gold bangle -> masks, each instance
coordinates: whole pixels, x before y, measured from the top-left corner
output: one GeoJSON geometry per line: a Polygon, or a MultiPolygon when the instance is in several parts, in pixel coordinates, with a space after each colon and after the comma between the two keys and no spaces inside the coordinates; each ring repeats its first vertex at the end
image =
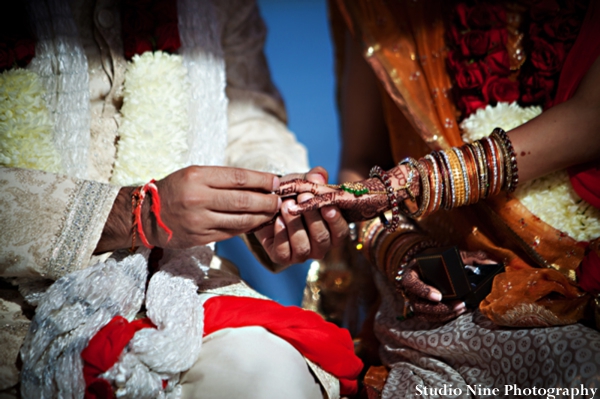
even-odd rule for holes
{"type": "MultiPolygon", "coordinates": [[[[418,206],[418,209],[414,212],[407,211],[407,216],[413,218],[417,218],[423,215],[429,204],[430,196],[430,192],[428,176],[425,170],[423,165],[418,161],[411,157],[407,157],[398,164],[401,165],[408,165],[418,171],[420,184],[419,193],[420,198],[421,196],[421,202],[418,206]]],[[[409,192],[410,187],[409,183],[407,181],[407,191],[411,194],[410,190],[409,192]]],[[[416,201],[416,198],[413,200],[416,201]]]]}
{"type": "Polygon", "coordinates": [[[429,154],[424,157],[431,163],[431,168],[433,173],[431,174],[432,180],[430,183],[430,187],[433,187],[432,191],[433,191],[434,196],[430,206],[427,211],[428,215],[438,210],[439,208],[441,198],[440,193],[441,184],[440,183],[440,172],[436,160],[432,154],[429,154]]]}
{"type": "Polygon", "coordinates": [[[463,204],[465,199],[465,188],[462,171],[461,165],[457,155],[453,150],[449,150],[447,153],[450,166],[450,170],[454,184],[454,190],[453,195],[452,208],[457,207],[463,204]]]}
{"type": "Polygon", "coordinates": [[[473,148],[475,151],[478,167],[480,183],[480,191],[481,189],[479,196],[481,200],[487,198],[489,186],[488,177],[488,168],[485,161],[485,152],[483,147],[479,140],[473,143],[473,148]]]}
{"type": "Polygon", "coordinates": [[[462,152],[459,148],[454,147],[452,149],[459,161],[462,174],[462,178],[464,190],[464,196],[462,197],[462,201],[457,204],[457,206],[463,206],[468,204],[470,198],[471,192],[471,187],[469,181],[468,173],[466,164],[465,159],[462,152]]]}

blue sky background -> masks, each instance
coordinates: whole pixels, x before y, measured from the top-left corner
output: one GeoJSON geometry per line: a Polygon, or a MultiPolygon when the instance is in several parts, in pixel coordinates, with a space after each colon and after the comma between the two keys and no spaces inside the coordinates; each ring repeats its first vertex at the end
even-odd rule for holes
{"type": "MultiPolygon", "coordinates": [[[[300,142],[304,143],[308,149],[311,166],[323,166],[330,172],[330,181],[335,179],[338,170],[340,146],[338,128],[338,123],[334,93],[335,88],[332,46],[328,23],[326,0],[258,0],[262,15],[268,27],[266,51],[273,79],[285,99],[290,129],[296,134],[300,142]]],[[[278,274],[271,273],[258,263],[239,237],[217,244],[217,252],[235,263],[239,268],[243,279],[258,291],[285,305],[300,305],[304,284],[310,261],[300,265],[295,265],[278,274]]]]}

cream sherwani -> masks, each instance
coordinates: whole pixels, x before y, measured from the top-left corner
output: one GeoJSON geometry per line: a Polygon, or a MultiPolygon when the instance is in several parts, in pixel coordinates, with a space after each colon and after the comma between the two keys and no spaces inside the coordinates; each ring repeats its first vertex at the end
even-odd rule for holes
{"type": "MultiPolygon", "coordinates": [[[[109,256],[97,257],[92,255],[120,187],[109,184],[115,160],[126,64],[122,50],[118,2],[111,0],[85,1],[49,0],[32,2],[38,26],[36,56],[28,68],[41,76],[47,88],[56,88],[49,107],[55,116],[54,138],[62,155],[66,175],[16,168],[0,168],[0,272],[2,284],[0,294],[0,390],[12,394],[19,379],[16,359],[30,325],[34,309],[54,297],[45,294],[48,287],[61,277],[81,273],[109,256]],[[62,75],[48,66],[54,64],[43,57],[72,62],[70,73],[62,75]],[[39,27],[52,27],[64,36],[59,46],[53,35],[39,27]],[[61,24],[69,25],[71,29],[56,29],[61,24]]],[[[305,149],[286,128],[286,116],[282,100],[270,79],[263,51],[266,30],[254,2],[241,0],[207,1],[178,0],[179,24],[182,46],[180,50],[192,84],[190,148],[187,164],[224,165],[280,173],[304,171],[308,169],[305,149]]],[[[181,374],[178,395],[185,397],[228,397],[226,388],[234,395],[255,377],[247,371],[257,364],[238,362],[239,358],[256,358],[259,363],[267,361],[274,350],[283,356],[264,369],[264,386],[257,385],[255,396],[246,391],[249,397],[269,397],[276,391],[299,383],[298,398],[320,396],[320,391],[300,354],[287,343],[257,327],[223,331],[209,335],[190,372],[181,374]],[[224,347],[229,349],[222,359],[231,360],[218,363],[224,347]],[[289,368],[286,379],[276,373],[289,368]],[[262,344],[266,348],[260,356],[255,352],[262,344]]],[[[213,256],[213,248],[209,246],[167,255],[167,259],[194,260],[199,277],[194,280],[200,293],[260,296],[245,285],[234,272],[213,256]]],[[[339,395],[337,380],[310,363],[312,373],[317,376],[328,397],[339,395]]],[[[88,278],[80,276],[67,281],[59,302],[68,303],[70,289],[88,278]]],[[[117,270],[127,270],[128,260],[113,256],[117,270]]],[[[69,334],[88,340],[91,332],[80,329],[69,334]]],[[[141,253],[131,262],[146,262],[147,254],[141,253]]],[[[27,343],[27,353],[35,353],[35,342],[27,343]]],[[[47,340],[56,342],[60,334],[50,334],[47,340]]],[[[133,278],[132,288],[143,279],[138,276],[133,278]]],[[[136,298],[130,305],[132,312],[140,301],[136,298]]],[[[69,318],[63,314],[63,320],[55,325],[63,325],[69,318]]],[[[108,311],[103,320],[111,317],[108,311]]]]}

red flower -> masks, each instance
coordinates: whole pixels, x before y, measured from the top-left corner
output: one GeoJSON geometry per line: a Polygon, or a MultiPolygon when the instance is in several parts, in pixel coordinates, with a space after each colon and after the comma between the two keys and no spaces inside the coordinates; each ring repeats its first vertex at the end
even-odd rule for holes
{"type": "Polygon", "coordinates": [[[499,50],[492,53],[487,56],[483,61],[483,63],[488,73],[492,75],[500,75],[505,76],[510,73],[510,62],[508,53],[505,48],[500,48],[499,50]]]}
{"type": "Polygon", "coordinates": [[[158,50],[160,50],[172,53],[176,51],[181,45],[177,23],[171,23],[160,26],[156,29],[156,45],[158,50]]]}
{"type": "Polygon", "coordinates": [[[561,16],[551,20],[543,25],[544,32],[550,37],[557,40],[561,41],[572,40],[576,38],[578,34],[580,27],[580,21],[572,16],[561,16]]]}
{"type": "Polygon", "coordinates": [[[458,107],[463,111],[465,118],[471,114],[478,109],[483,108],[488,104],[480,97],[475,95],[463,95],[458,100],[458,107]]]}
{"type": "Polygon", "coordinates": [[[481,88],[485,80],[485,75],[483,70],[477,62],[466,64],[462,64],[458,70],[455,77],[458,87],[462,89],[474,89],[481,88]]]}
{"type": "Polygon", "coordinates": [[[489,45],[489,33],[485,31],[477,30],[473,30],[468,32],[463,35],[460,41],[460,46],[462,54],[467,57],[472,56],[480,56],[486,53],[488,49],[489,45]]]}
{"type": "Polygon", "coordinates": [[[553,75],[561,69],[565,58],[565,53],[564,44],[560,42],[555,42],[553,46],[546,41],[538,37],[533,37],[532,42],[531,61],[535,68],[537,68],[540,74],[547,76],[553,75]]]}
{"type": "Polygon", "coordinates": [[[464,56],[481,56],[498,47],[505,45],[507,40],[507,33],[505,29],[492,29],[487,31],[477,30],[473,30],[463,35],[460,42],[461,50],[464,56]]]}
{"type": "Polygon", "coordinates": [[[522,80],[522,90],[521,101],[525,104],[543,104],[547,102],[551,99],[551,94],[555,84],[554,80],[543,77],[539,75],[532,75],[522,80]]]}
{"type": "Polygon", "coordinates": [[[468,18],[470,11],[470,7],[469,7],[464,3],[459,3],[455,8],[456,17],[460,23],[463,27],[467,28],[469,27],[468,22],[468,18]]]}
{"type": "Polygon", "coordinates": [[[518,82],[513,81],[506,77],[492,76],[484,83],[482,90],[484,100],[489,104],[500,102],[513,102],[518,100],[520,95],[518,82]]]}
{"type": "Polygon", "coordinates": [[[124,41],[124,51],[125,57],[128,61],[136,54],[140,55],[147,51],[153,51],[153,47],[151,41],[147,38],[143,38],[139,37],[131,36],[124,41]]]}
{"type": "Polygon", "coordinates": [[[24,67],[24,66],[28,65],[31,60],[35,55],[35,42],[30,39],[22,39],[15,44],[14,51],[16,59],[20,66],[24,67]]]}
{"type": "Polygon", "coordinates": [[[12,68],[14,64],[15,60],[15,58],[13,50],[6,45],[6,43],[0,43],[0,68],[1,70],[8,69],[12,68]]]}
{"type": "Polygon", "coordinates": [[[532,19],[538,21],[542,19],[557,15],[560,10],[560,7],[556,0],[534,0],[531,5],[530,12],[532,19]]]}
{"type": "Polygon", "coordinates": [[[460,43],[462,35],[458,28],[453,24],[447,29],[446,33],[447,39],[450,44],[455,44],[455,45],[460,43]]]}
{"type": "Polygon", "coordinates": [[[468,15],[468,26],[472,28],[479,28],[479,29],[492,27],[503,26],[506,22],[506,14],[504,9],[500,6],[487,3],[480,3],[472,7],[468,15]]]}
{"type": "Polygon", "coordinates": [[[153,14],[147,10],[140,8],[126,8],[124,7],[122,19],[122,32],[124,37],[135,36],[143,36],[150,35],[153,29],[155,23],[153,14]]]}
{"type": "Polygon", "coordinates": [[[454,71],[458,70],[458,69],[462,68],[465,61],[458,50],[453,50],[448,52],[447,59],[447,64],[450,69],[454,71]]]}

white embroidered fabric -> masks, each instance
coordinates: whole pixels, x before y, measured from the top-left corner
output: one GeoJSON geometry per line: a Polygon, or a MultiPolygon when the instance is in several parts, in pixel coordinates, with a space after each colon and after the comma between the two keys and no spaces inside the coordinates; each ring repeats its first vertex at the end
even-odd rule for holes
{"type": "Polygon", "coordinates": [[[220,28],[213,2],[208,1],[178,0],[178,9],[184,11],[179,13],[179,32],[182,45],[179,52],[183,57],[191,87],[192,98],[190,102],[190,131],[188,135],[188,165],[222,165],[224,160],[224,153],[227,142],[227,98],[225,94],[225,64],[220,43],[220,28]]]}
{"type": "Polygon", "coordinates": [[[63,169],[68,175],[80,178],[87,178],[87,155],[90,143],[90,105],[88,66],[86,56],[79,39],[77,28],[72,16],[68,0],[29,0],[28,7],[37,39],[36,48],[36,55],[27,68],[37,73],[41,78],[46,90],[46,103],[54,124],[53,142],[62,158],[63,169]]]}
{"type": "Polygon", "coordinates": [[[119,259],[117,254],[105,262],[70,274],[60,279],[49,288],[38,308],[21,350],[23,365],[21,373],[21,395],[26,398],[80,398],[84,396],[85,386],[82,370],[83,366],[80,354],[94,335],[116,315],[121,315],[130,320],[134,318],[143,303],[147,271],[148,249],[141,249],[138,253],[119,259]]]}

